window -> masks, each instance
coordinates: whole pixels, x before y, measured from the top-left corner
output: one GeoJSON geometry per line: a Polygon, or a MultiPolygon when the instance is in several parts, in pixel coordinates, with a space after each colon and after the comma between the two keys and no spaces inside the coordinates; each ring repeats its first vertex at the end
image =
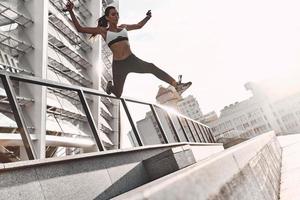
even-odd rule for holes
{"type": "Polygon", "coordinates": [[[10,63],[7,55],[6,54],[4,55],[5,59],[7,65],[10,65],[10,63]]]}
{"type": "Polygon", "coordinates": [[[248,113],[248,118],[251,118],[251,113],[248,113]]]}
{"type": "Polygon", "coordinates": [[[267,120],[267,118],[264,114],[264,119],[267,120]]]}
{"type": "Polygon", "coordinates": [[[16,67],[14,60],[11,58],[11,62],[13,67],[16,67]]]}
{"type": "Polygon", "coordinates": [[[249,124],[248,123],[244,123],[243,126],[245,129],[249,127],[249,124]]]}
{"type": "Polygon", "coordinates": [[[0,63],[3,63],[4,65],[4,61],[1,51],[0,53],[0,63]]]}
{"type": "Polygon", "coordinates": [[[257,123],[256,119],[255,119],[251,121],[251,125],[255,125],[257,123]]]}

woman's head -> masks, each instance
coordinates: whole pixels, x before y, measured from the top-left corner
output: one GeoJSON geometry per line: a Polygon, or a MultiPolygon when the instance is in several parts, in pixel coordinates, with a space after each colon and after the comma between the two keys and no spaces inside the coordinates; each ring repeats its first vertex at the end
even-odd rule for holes
{"type": "Polygon", "coordinates": [[[98,21],[98,26],[105,27],[107,27],[109,23],[110,24],[117,24],[119,19],[119,15],[118,12],[115,7],[111,6],[109,6],[105,9],[104,16],[101,17],[98,21]]]}
{"type": "MultiPolygon", "coordinates": [[[[118,22],[119,17],[118,12],[115,7],[111,6],[108,6],[105,10],[104,14],[100,19],[99,17],[98,23],[98,27],[103,27],[107,28],[108,24],[113,24],[113,23],[117,24],[118,22]]],[[[92,34],[90,38],[92,38],[96,36],[98,34],[92,34]]]]}

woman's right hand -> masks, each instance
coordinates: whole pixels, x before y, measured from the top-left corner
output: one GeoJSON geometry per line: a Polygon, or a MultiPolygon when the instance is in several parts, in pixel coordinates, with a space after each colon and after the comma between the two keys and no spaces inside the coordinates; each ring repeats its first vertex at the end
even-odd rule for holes
{"type": "Polygon", "coordinates": [[[69,0],[68,1],[66,5],[66,8],[63,9],[63,11],[69,11],[69,12],[73,10],[74,6],[74,3],[69,0]]]}
{"type": "Polygon", "coordinates": [[[148,10],[146,14],[147,17],[151,18],[152,16],[151,10],[148,10]]]}

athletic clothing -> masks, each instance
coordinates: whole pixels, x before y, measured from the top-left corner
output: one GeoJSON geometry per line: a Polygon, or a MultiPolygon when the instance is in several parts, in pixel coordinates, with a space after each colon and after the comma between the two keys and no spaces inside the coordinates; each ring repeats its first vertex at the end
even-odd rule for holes
{"type": "Polygon", "coordinates": [[[114,32],[107,30],[106,40],[106,44],[107,43],[109,47],[113,44],[120,41],[127,40],[128,40],[128,34],[126,28],[124,28],[119,32],[114,32]]]}
{"type": "MultiPolygon", "coordinates": [[[[174,85],[176,81],[168,74],[154,65],[153,63],[149,63],[142,60],[136,57],[133,53],[126,58],[122,60],[113,60],[112,66],[113,80],[113,85],[110,80],[107,85],[106,91],[108,94],[113,93],[116,97],[120,97],[122,94],[125,81],[127,76],[130,72],[139,73],[150,73],[154,75],[161,80],[170,84],[170,85],[174,85]]],[[[114,32],[107,30],[106,41],[109,47],[113,44],[124,40],[128,40],[128,34],[126,28],[124,28],[119,32],[114,32]]],[[[176,90],[181,93],[187,89],[191,84],[178,83],[176,86],[176,90]]]]}
{"type": "Polygon", "coordinates": [[[150,73],[154,75],[161,80],[170,84],[170,85],[174,84],[175,80],[169,75],[168,74],[157,67],[152,63],[149,63],[142,60],[137,57],[133,54],[130,54],[126,59],[122,60],[113,60],[112,66],[113,78],[113,86],[111,86],[111,92],[117,96],[115,97],[120,97],[123,91],[123,89],[126,77],[130,72],[139,73],[150,73]]]}

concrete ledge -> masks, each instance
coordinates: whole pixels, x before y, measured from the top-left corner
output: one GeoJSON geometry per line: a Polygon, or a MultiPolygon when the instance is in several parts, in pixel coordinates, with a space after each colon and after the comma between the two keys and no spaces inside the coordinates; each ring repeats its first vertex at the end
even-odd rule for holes
{"type": "Polygon", "coordinates": [[[282,161],[281,176],[280,199],[282,200],[286,200],[299,199],[300,194],[300,190],[298,189],[300,182],[300,163],[299,159],[300,145],[300,134],[293,134],[295,135],[291,135],[279,136],[278,139],[282,148],[282,161]]]}
{"type": "Polygon", "coordinates": [[[112,150],[100,152],[87,153],[76,155],[69,156],[58,158],[50,158],[38,160],[32,160],[9,163],[7,163],[3,164],[5,170],[11,170],[19,168],[30,167],[42,165],[56,164],[56,163],[69,161],[76,160],[87,159],[97,157],[103,157],[117,155],[142,151],[148,150],[163,149],[168,149],[174,147],[185,145],[191,145],[197,147],[209,146],[212,147],[219,147],[219,149],[223,149],[223,144],[221,143],[193,143],[183,142],[181,143],[175,143],[156,145],[150,145],[142,147],[129,148],[125,149],[112,150]]]}
{"type": "Polygon", "coordinates": [[[171,199],[240,199],[255,200],[268,199],[277,200],[279,191],[281,152],[278,145],[278,142],[273,132],[269,132],[228,149],[220,153],[215,154],[193,165],[144,185],[113,199],[148,199],[171,199]]]}
{"type": "MultiPolygon", "coordinates": [[[[150,180],[142,161],[170,149],[188,145],[190,143],[181,143],[177,144],[158,145],[147,147],[141,147],[133,149],[120,150],[92,153],[60,158],[11,163],[2,165],[5,168],[0,169],[0,199],[26,199],[32,193],[32,199],[108,199],[128,191],[149,182],[150,180]],[[18,182],[19,176],[27,176],[29,173],[33,178],[24,178],[23,182],[18,182]],[[35,198],[36,191],[41,191],[38,193],[44,197],[38,196],[35,198]]],[[[200,148],[213,147],[213,144],[206,145],[200,144],[196,144],[200,148]]],[[[220,149],[221,144],[215,144],[216,148],[220,149]]]]}
{"type": "Polygon", "coordinates": [[[196,161],[199,161],[204,159],[211,155],[216,154],[223,151],[224,149],[224,147],[220,145],[215,146],[211,145],[205,145],[207,146],[200,145],[202,146],[198,145],[191,144],[189,145],[192,151],[196,161]]]}

